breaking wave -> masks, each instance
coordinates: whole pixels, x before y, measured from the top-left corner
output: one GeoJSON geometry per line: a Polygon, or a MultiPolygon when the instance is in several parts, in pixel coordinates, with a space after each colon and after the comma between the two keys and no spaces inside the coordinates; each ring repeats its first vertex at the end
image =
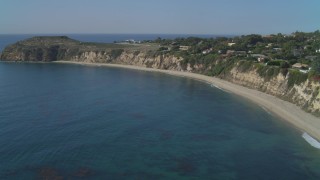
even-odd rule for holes
{"type": "Polygon", "coordinates": [[[266,108],[260,105],[261,108],[266,112],[271,115],[273,114],[266,108]]]}
{"type": "Polygon", "coordinates": [[[212,88],[213,87],[216,88],[225,92],[230,93],[230,92],[216,85],[212,84],[210,84],[212,88]]]}
{"type": "Polygon", "coordinates": [[[320,142],[319,142],[308,134],[309,133],[304,132],[302,135],[303,138],[312,146],[318,149],[320,149],[320,142]]]}
{"type": "Polygon", "coordinates": [[[216,85],[212,84],[211,83],[211,87],[213,87],[217,88],[221,90],[223,90],[223,89],[216,85]]]}

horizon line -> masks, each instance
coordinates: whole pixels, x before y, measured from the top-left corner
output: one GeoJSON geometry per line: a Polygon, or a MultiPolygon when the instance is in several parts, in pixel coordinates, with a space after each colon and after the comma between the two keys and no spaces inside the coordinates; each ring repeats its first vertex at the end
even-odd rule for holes
{"type": "Polygon", "coordinates": [[[41,32],[35,33],[0,33],[0,35],[192,35],[211,36],[209,35],[218,36],[233,36],[250,35],[254,34],[259,35],[263,35],[261,36],[268,35],[275,35],[281,33],[279,34],[287,35],[295,33],[295,32],[312,33],[316,31],[319,31],[320,29],[316,29],[318,30],[310,31],[298,31],[298,30],[288,33],[279,32],[275,33],[257,33],[253,32],[249,33],[228,33],[224,34],[220,33],[177,33],[112,33],[92,32],[93,33],[85,32],[79,32],[75,33],[69,32],[60,32],[52,33],[54,32],[44,33],[39,33],[41,32]]]}

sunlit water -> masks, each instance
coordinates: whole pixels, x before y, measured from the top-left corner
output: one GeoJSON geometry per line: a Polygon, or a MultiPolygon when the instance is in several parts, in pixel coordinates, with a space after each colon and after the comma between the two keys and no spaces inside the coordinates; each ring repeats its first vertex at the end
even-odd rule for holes
{"type": "Polygon", "coordinates": [[[313,147],[301,137],[302,133],[286,123],[270,114],[258,106],[242,98],[223,91],[208,84],[185,78],[171,76],[159,73],[143,72],[134,70],[100,67],[91,67],[76,65],[54,64],[0,63],[0,179],[52,179],[56,178],[73,179],[181,179],[320,179],[320,150],[313,147]]]}

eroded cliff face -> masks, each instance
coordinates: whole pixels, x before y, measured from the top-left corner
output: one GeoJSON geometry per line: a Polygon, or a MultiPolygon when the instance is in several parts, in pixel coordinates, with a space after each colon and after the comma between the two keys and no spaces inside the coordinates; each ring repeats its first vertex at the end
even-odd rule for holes
{"type": "Polygon", "coordinates": [[[160,69],[164,69],[182,71],[183,69],[180,64],[182,60],[182,58],[176,57],[172,55],[151,55],[147,53],[149,52],[136,52],[138,51],[133,52],[129,50],[124,50],[119,56],[115,57],[114,57],[108,52],[97,52],[91,51],[87,52],[83,52],[78,55],[71,57],[70,60],[73,61],[91,63],[110,63],[119,64],[132,65],[150,68],[160,69]]]}
{"type": "MultiPolygon", "coordinates": [[[[160,53],[156,50],[151,50],[146,46],[136,47],[130,47],[118,45],[113,45],[110,47],[105,45],[83,44],[80,42],[63,37],[60,37],[60,39],[52,41],[47,39],[31,39],[31,41],[21,42],[6,48],[3,52],[0,59],[12,61],[48,61],[65,60],[90,63],[107,63],[131,65],[159,69],[163,69],[179,71],[186,71],[203,74],[207,74],[219,61],[214,62],[210,65],[200,64],[191,65],[190,63],[184,64],[182,58],[168,54],[160,53]]],[[[234,67],[220,75],[219,77],[231,82],[270,94],[291,102],[310,112],[320,116],[320,82],[307,80],[297,85],[289,86],[288,81],[290,73],[283,75],[281,72],[270,78],[263,77],[258,73],[256,68],[252,68],[246,71],[239,70],[239,64],[232,64],[234,67]]]]}
{"type": "Polygon", "coordinates": [[[289,88],[288,81],[290,74],[289,72],[285,77],[282,73],[280,73],[272,78],[267,80],[263,77],[258,74],[256,68],[246,72],[242,72],[237,69],[237,67],[234,67],[227,76],[222,77],[231,82],[254,89],[276,96],[282,99],[293,103],[297,105],[303,109],[316,115],[319,115],[320,111],[320,83],[318,82],[308,80],[298,85],[296,84],[289,88]]]}
{"type": "Polygon", "coordinates": [[[314,82],[307,80],[306,82],[299,85],[294,85],[294,86],[291,90],[290,88],[289,94],[292,94],[291,98],[290,96],[286,99],[296,104],[310,112],[312,112],[318,115],[320,115],[320,83],[318,82],[314,82]]]}

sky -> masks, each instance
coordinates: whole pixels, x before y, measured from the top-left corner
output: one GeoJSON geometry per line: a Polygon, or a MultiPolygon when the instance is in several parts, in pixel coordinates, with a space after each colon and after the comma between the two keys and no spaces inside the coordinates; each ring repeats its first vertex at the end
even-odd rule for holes
{"type": "Polygon", "coordinates": [[[111,33],[126,34],[214,34],[219,35],[258,34],[291,33],[296,31],[311,32],[320,29],[320,0],[0,0],[0,34],[33,34],[86,33],[102,33],[107,34],[111,33]]]}

